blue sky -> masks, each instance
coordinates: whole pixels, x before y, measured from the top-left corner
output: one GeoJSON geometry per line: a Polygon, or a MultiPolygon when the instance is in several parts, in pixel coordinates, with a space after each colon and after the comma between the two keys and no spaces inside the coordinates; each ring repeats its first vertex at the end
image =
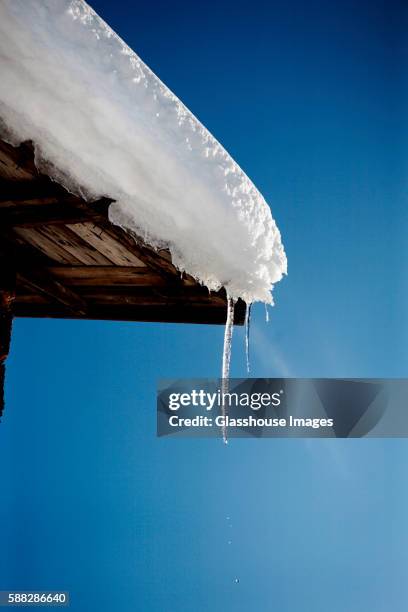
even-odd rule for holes
{"type": "MultiPolygon", "coordinates": [[[[167,611],[390,612],[406,611],[408,602],[406,575],[408,552],[406,469],[408,450],[406,440],[235,440],[226,448],[217,440],[155,439],[155,385],[158,377],[220,376],[223,329],[214,327],[36,320],[16,320],[7,375],[7,407],[0,429],[1,496],[0,513],[0,589],[70,589],[73,611],[167,611]]],[[[407,281],[407,41],[407,12],[401,1],[333,2],[292,0],[265,2],[132,2],[95,0],[92,5],[218,138],[264,194],[281,229],[289,260],[289,275],[275,290],[276,305],[266,325],[263,306],[254,307],[251,347],[253,376],[405,377],[408,370],[407,281]]],[[[243,330],[234,333],[232,375],[245,375],[243,330]]]]}

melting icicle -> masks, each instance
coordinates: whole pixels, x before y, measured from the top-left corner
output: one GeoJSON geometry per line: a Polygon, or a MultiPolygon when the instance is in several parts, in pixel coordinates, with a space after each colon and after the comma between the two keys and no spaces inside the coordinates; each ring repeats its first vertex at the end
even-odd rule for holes
{"type": "Polygon", "coordinates": [[[224,337],[223,355],[222,366],[222,379],[228,379],[229,377],[232,338],[234,319],[234,299],[228,299],[227,316],[224,337]]]}
{"type": "MultiPolygon", "coordinates": [[[[231,355],[232,337],[234,321],[234,301],[232,298],[228,298],[227,313],[227,318],[225,327],[223,351],[222,366],[222,397],[229,391],[229,381],[230,363],[231,355]]],[[[226,413],[225,404],[222,400],[222,407],[223,425],[222,430],[223,440],[226,445],[228,442],[227,433],[227,429],[225,421],[226,413]]]]}
{"type": "Polygon", "coordinates": [[[250,303],[247,307],[246,311],[245,322],[245,340],[246,362],[247,372],[249,375],[250,371],[250,363],[249,344],[250,324],[251,308],[252,304],[250,303]]]}
{"type": "Polygon", "coordinates": [[[269,315],[268,306],[265,302],[265,315],[266,323],[269,323],[269,315]]]}

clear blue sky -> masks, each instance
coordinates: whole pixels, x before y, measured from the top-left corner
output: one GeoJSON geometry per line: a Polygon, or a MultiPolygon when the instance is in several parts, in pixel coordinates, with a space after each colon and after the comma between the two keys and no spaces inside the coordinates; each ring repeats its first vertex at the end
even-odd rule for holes
{"type": "MultiPolygon", "coordinates": [[[[6,413],[0,426],[0,589],[70,589],[74,612],[226,612],[403,612],[408,608],[407,440],[235,440],[226,448],[217,440],[155,439],[155,387],[157,377],[219,376],[223,329],[213,327],[35,320],[16,320],[8,368],[6,413]]],[[[267,326],[262,306],[254,309],[252,344],[252,375],[261,376],[405,377],[408,373],[407,130],[407,13],[402,1],[294,0],[263,2],[180,0],[170,2],[94,0],[93,6],[218,138],[265,195],[280,226],[289,259],[289,276],[276,289],[276,305],[267,326]]],[[[245,375],[242,329],[234,335],[232,375],[245,375]]]]}

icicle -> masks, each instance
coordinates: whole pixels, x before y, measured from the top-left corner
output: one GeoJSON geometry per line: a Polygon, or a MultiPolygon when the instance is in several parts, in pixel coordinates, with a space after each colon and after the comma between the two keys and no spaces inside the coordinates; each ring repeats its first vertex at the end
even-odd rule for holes
{"type": "Polygon", "coordinates": [[[225,379],[229,378],[231,351],[232,338],[234,319],[234,300],[229,298],[228,300],[227,313],[227,317],[224,336],[223,358],[222,363],[222,378],[225,379]]]}
{"type": "MultiPolygon", "coordinates": [[[[234,300],[228,297],[227,314],[227,318],[225,327],[223,351],[222,366],[222,394],[228,393],[229,387],[229,381],[230,363],[231,355],[232,337],[234,321],[234,300]]],[[[226,413],[224,400],[222,402],[222,414],[224,422],[222,429],[223,440],[226,445],[228,443],[227,434],[227,428],[225,422],[226,413]]]]}
{"type": "Polygon", "coordinates": [[[250,324],[251,308],[252,304],[251,303],[247,305],[245,320],[245,342],[246,360],[247,372],[249,375],[250,371],[250,363],[249,344],[250,324]]]}
{"type": "Polygon", "coordinates": [[[265,302],[265,315],[266,323],[269,323],[269,315],[268,306],[265,302]]]}

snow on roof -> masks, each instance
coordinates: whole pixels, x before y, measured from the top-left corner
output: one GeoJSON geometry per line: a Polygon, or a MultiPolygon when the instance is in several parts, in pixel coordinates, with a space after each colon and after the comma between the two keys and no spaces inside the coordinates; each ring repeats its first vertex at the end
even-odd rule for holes
{"type": "Polygon", "coordinates": [[[169,248],[175,265],[193,276],[213,291],[225,286],[230,297],[272,303],[271,288],[286,272],[286,260],[279,231],[263,198],[249,179],[219,143],[179,100],[84,1],[75,0],[0,0],[0,118],[7,128],[9,141],[16,144],[29,139],[36,144],[36,164],[71,190],[88,198],[106,195],[117,201],[110,208],[110,218],[113,223],[134,231],[153,246],[169,248]]]}

